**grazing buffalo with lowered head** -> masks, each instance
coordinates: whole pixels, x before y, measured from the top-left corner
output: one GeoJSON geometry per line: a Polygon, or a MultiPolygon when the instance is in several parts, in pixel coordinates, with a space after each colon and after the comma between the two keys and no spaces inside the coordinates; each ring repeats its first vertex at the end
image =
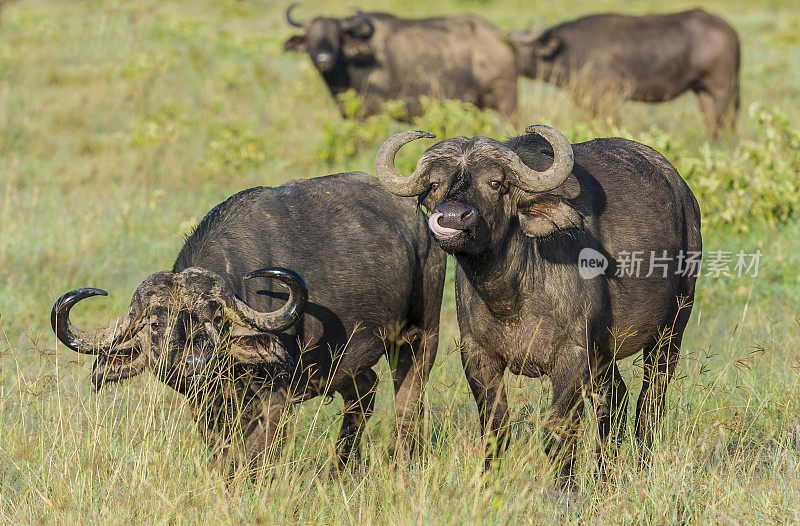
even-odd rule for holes
{"type": "Polygon", "coordinates": [[[487,465],[508,443],[507,403],[503,377],[506,370],[531,377],[548,376],[552,383],[552,416],[548,424],[547,450],[558,466],[560,483],[571,486],[576,432],[583,408],[582,389],[593,395],[601,440],[597,458],[601,469],[604,450],[613,452],[625,429],[626,388],[615,362],[643,351],[644,382],[637,406],[636,434],[645,452],[650,448],[655,425],[662,411],[666,390],[678,361],[680,343],[691,311],[697,268],[686,269],[686,259],[698,259],[701,251],[700,216],[695,197],[672,165],[654,149],[625,139],[607,138],[571,145],[561,133],[545,126],[531,126],[523,136],[501,142],[485,137],[456,137],[437,143],[423,154],[409,178],[394,169],[394,156],[404,143],[434,134],[410,130],[390,137],[379,150],[376,161],[377,174],[391,192],[404,196],[418,196],[430,211],[429,228],[442,248],[456,257],[455,291],[465,373],[479,408],[481,431],[496,436],[497,450],[487,450],[487,465]],[[646,262],[635,273],[631,255],[646,262]],[[659,266],[647,267],[654,256],[659,266]]]}
{"type": "Polygon", "coordinates": [[[725,20],[699,9],[661,15],[632,16],[613,14],[591,15],[550,28],[538,35],[514,32],[509,35],[516,47],[520,74],[549,82],[572,91],[577,100],[594,112],[620,100],[655,102],[668,101],[687,91],[695,91],[702,111],[715,136],[722,127],[733,127],[739,103],[740,46],[737,32],[725,20]]]}
{"type": "Polygon", "coordinates": [[[387,99],[405,101],[408,117],[421,113],[420,96],[437,99],[455,99],[472,103],[482,108],[491,108],[506,116],[514,116],[517,105],[517,75],[514,51],[506,36],[486,20],[473,16],[464,16],[449,18],[405,19],[382,13],[362,13],[343,19],[319,17],[300,23],[292,17],[293,4],[287,9],[286,18],[291,25],[305,29],[305,34],[292,37],[285,42],[285,50],[307,51],[334,97],[352,88],[363,98],[362,116],[381,112],[387,99]]]}
{"type": "Polygon", "coordinates": [[[218,459],[243,465],[255,474],[278,449],[282,416],[293,403],[339,392],[344,400],[344,418],[337,443],[338,467],[359,454],[358,442],[373,408],[377,377],[372,368],[385,353],[393,370],[398,436],[412,453],[419,447],[423,389],[435,357],[446,258],[428,233],[425,215],[412,203],[389,194],[373,177],[357,172],[288,183],[277,188],[257,187],[238,193],[213,209],[186,240],[171,271],[150,275],[137,289],[126,314],[109,328],[86,334],[69,323],[69,310],[81,299],[106,292],[96,289],[76,289],[57,300],[52,313],[53,329],[61,341],[75,351],[98,355],[93,374],[94,387],[128,378],[148,369],[170,386],[186,394],[201,433],[218,459]],[[289,287],[288,295],[264,278],[273,278],[289,287]],[[268,267],[287,264],[298,272],[268,267]]]}

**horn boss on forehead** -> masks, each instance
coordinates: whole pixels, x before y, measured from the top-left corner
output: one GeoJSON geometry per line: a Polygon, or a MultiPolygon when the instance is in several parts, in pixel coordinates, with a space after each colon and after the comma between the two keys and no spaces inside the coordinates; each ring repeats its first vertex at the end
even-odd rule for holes
{"type": "Polygon", "coordinates": [[[51,326],[59,341],[74,351],[86,354],[97,354],[111,351],[113,347],[130,339],[138,331],[132,330],[132,320],[139,314],[141,299],[170,302],[170,298],[161,296],[165,287],[184,286],[193,280],[195,285],[202,279],[211,280],[202,287],[217,286],[224,302],[243,321],[258,330],[266,332],[278,332],[288,329],[302,316],[307,302],[308,291],[304,279],[292,270],[279,267],[271,267],[252,272],[243,278],[269,277],[284,283],[289,289],[289,298],[283,306],[274,312],[260,312],[250,307],[236,296],[219,276],[211,271],[195,268],[188,269],[179,275],[167,272],[161,272],[151,275],[137,288],[127,312],[108,328],[90,332],[86,332],[76,327],[69,319],[70,310],[79,302],[87,298],[99,295],[106,296],[107,292],[101,289],[85,287],[73,290],[61,296],[55,303],[51,311],[51,326]],[[176,281],[176,277],[184,278],[176,281]]]}
{"type": "MultiPolygon", "coordinates": [[[[572,148],[568,140],[558,130],[542,125],[526,127],[526,133],[538,133],[550,143],[554,152],[554,159],[551,167],[541,173],[527,166],[514,151],[496,140],[483,137],[475,137],[476,143],[484,143],[491,148],[497,160],[504,163],[509,170],[510,183],[526,191],[533,192],[542,192],[550,190],[562,184],[571,173],[574,161],[572,148]]],[[[400,196],[415,196],[427,191],[429,184],[426,157],[421,157],[414,172],[410,176],[406,177],[399,173],[394,164],[396,153],[407,143],[420,138],[432,138],[436,135],[425,131],[411,130],[393,135],[382,144],[376,156],[376,174],[386,188],[393,193],[400,196]]]]}

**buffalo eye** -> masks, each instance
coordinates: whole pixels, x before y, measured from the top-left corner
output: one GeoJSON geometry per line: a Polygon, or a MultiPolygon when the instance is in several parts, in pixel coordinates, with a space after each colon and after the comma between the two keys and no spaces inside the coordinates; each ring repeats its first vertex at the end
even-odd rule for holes
{"type": "Polygon", "coordinates": [[[221,326],[224,322],[224,318],[222,314],[221,313],[215,315],[212,321],[213,325],[217,326],[221,326]]]}
{"type": "Polygon", "coordinates": [[[493,190],[498,190],[502,187],[502,183],[501,182],[496,180],[493,180],[489,182],[489,184],[493,190]]]}
{"type": "Polygon", "coordinates": [[[157,332],[159,329],[159,323],[157,320],[150,322],[150,329],[155,332],[157,332]]]}
{"type": "Polygon", "coordinates": [[[438,182],[433,182],[431,183],[430,184],[430,190],[437,190],[440,185],[440,183],[438,182]]]}

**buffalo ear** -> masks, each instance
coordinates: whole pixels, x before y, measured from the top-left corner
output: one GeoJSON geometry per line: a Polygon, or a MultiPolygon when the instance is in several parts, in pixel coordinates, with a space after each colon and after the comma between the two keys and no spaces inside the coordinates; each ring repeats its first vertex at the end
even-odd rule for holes
{"type": "Polygon", "coordinates": [[[367,65],[373,58],[373,52],[370,46],[365,39],[356,37],[346,34],[343,39],[342,48],[343,55],[349,60],[358,64],[367,65]]]}
{"type": "Polygon", "coordinates": [[[95,391],[99,391],[107,382],[119,382],[133,377],[139,374],[144,370],[146,363],[146,357],[134,345],[116,350],[112,350],[107,353],[100,354],[93,365],[92,382],[95,391]]]}
{"type": "Polygon", "coordinates": [[[429,191],[425,191],[417,197],[417,204],[425,207],[428,211],[432,213],[436,205],[432,196],[431,196],[429,191]]]}
{"type": "Polygon", "coordinates": [[[560,230],[574,228],[582,228],[582,219],[579,213],[567,203],[559,199],[550,197],[532,201],[519,205],[518,216],[521,228],[528,237],[544,237],[560,230]]]}
{"type": "Polygon", "coordinates": [[[563,44],[561,39],[552,35],[547,35],[539,38],[534,47],[534,52],[539,58],[548,59],[553,57],[561,48],[563,44]]]}
{"type": "Polygon", "coordinates": [[[294,35],[285,41],[284,46],[284,51],[299,51],[303,52],[308,50],[307,41],[305,35],[294,35]]]}
{"type": "Polygon", "coordinates": [[[235,363],[252,365],[261,364],[289,364],[290,356],[277,337],[268,333],[252,331],[237,327],[232,331],[231,336],[232,343],[228,351],[235,363]]]}

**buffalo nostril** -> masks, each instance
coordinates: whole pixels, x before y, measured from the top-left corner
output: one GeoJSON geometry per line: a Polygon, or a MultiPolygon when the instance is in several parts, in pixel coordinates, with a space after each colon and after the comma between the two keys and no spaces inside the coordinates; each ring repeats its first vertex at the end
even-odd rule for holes
{"type": "Polygon", "coordinates": [[[472,207],[461,203],[453,202],[446,202],[435,210],[441,214],[441,216],[438,221],[440,226],[448,228],[452,228],[460,230],[465,230],[471,228],[477,221],[478,215],[476,210],[472,207]]]}
{"type": "Polygon", "coordinates": [[[474,209],[471,209],[461,214],[460,222],[461,222],[463,228],[467,229],[473,227],[477,220],[477,214],[474,209]]]}

